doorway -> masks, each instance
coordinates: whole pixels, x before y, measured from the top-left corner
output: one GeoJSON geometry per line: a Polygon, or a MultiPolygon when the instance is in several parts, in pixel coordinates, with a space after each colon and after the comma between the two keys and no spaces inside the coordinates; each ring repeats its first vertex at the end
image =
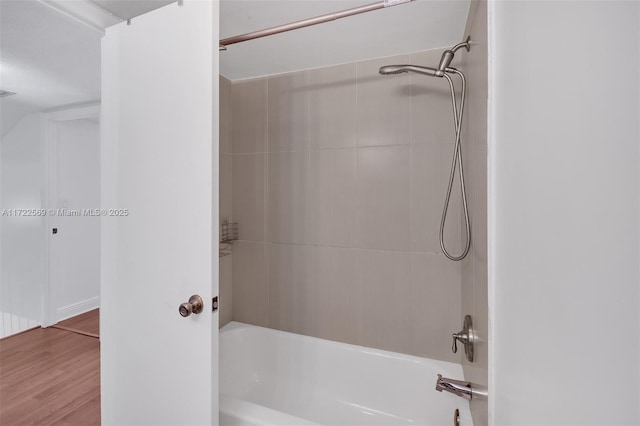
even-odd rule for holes
{"type": "Polygon", "coordinates": [[[100,140],[99,106],[90,106],[51,113],[45,116],[44,156],[45,160],[45,199],[43,203],[46,208],[45,247],[46,270],[43,310],[43,325],[48,326],[95,309],[99,308],[100,280],[100,140]]]}

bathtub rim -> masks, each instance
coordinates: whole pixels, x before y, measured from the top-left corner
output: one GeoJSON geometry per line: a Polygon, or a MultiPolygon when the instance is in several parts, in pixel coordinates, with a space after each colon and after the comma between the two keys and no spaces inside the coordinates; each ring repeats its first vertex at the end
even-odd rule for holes
{"type": "Polygon", "coordinates": [[[463,366],[461,354],[459,363],[424,357],[365,346],[312,336],[256,325],[235,321],[231,321],[220,329],[219,334],[248,329],[252,329],[256,328],[260,329],[264,332],[284,337],[300,339],[309,342],[314,342],[333,347],[355,351],[370,355],[393,359],[400,361],[408,361],[413,363],[422,364],[427,362],[448,365],[463,366]]]}

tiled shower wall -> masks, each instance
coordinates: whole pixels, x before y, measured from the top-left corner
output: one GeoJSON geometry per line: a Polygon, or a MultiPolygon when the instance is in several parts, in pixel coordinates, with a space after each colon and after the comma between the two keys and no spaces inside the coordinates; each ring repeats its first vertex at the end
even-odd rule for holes
{"type": "MultiPolygon", "coordinates": [[[[464,55],[462,67],[468,78],[468,104],[466,108],[462,144],[468,160],[465,171],[468,182],[467,189],[472,225],[472,248],[468,255],[462,262],[462,313],[472,315],[474,328],[478,336],[474,350],[474,360],[472,364],[463,357],[463,368],[465,379],[486,388],[488,383],[488,342],[487,235],[487,111],[488,77],[487,26],[487,2],[482,0],[476,0],[475,16],[470,16],[469,29],[473,44],[472,50],[464,55]]],[[[488,406],[486,398],[476,397],[470,403],[474,425],[479,426],[488,424],[488,406]]]]}
{"type": "MultiPolygon", "coordinates": [[[[221,209],[239,223],[240,241],[234,243],[232,261],[232,319],[238,321],[329,339],[460,363],[460,354],[451,354],[451,334],[461,327],[461,264],[450,261],[440,254],[438,231],[453,149],[453,120],[447,81],[414,75],[379,76],[378,67],[399,62],[437,66],[442,50],[438,50],[231,83],[230,102],[223,93],[222,101],[231,103],[231,145],[222,137],[222,186],[231,182],[231,204],[221,209]]],[[[455,253],[461,248],[459,192],[455,189],[446,230],[448,244],[455,253]]]]}
{"type": "MultiPolygon", "coordinates": [[[[231,140],[231,81],[221,76],[219,82],[220,109],[219,107],[220,115],[219,119],[220,125],[219,142],[220,140],[219,189],[219,205],[220,219],[232,220],[232,208],[233,204],[232,199],[232,158],[230,154],[231,140]]],[[[219,325],[222,327],[232,320],[232,307],[233,303],[232,298],[232,268],[233,254],[220,258],[219,269],[219,325]]]]}

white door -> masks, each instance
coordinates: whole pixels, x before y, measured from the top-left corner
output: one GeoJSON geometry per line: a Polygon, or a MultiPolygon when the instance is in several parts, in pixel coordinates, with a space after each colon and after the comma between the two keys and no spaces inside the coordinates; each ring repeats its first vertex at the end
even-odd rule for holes
{"type": "Polygon", "coordinates": [[[53,190],[51,195],[54,214],[50,219],[50,229],[46,230],[50,241],[50,265],[51,277],[50,286],[52,318],[54,323],[99,307],[100,257],[100,217],[96,210],[100,205],[100,145],[99,122],[95,116],[91,118],[66,120],[54,122],[55,136],[51,162],[50,182],[53,190]]]}
{"type": "Polygon", "coordinates": [[[218,423],[218,314],[212,312],[212,297],[218,294],[217,238],[218,158],[218,3],[210,0],[185,0],[182,6],[174,3],[133,19],[131,25],[121,24],[108,29],[102,44],[102,208],[109,212],[102,220],[101,305],[101,347],[102,419],[104,425],[208,425],[218,423]],[[200,295],[204,302],[204,312],[184,318],[179,314],[178,307],[193,295],[200,295]]]}

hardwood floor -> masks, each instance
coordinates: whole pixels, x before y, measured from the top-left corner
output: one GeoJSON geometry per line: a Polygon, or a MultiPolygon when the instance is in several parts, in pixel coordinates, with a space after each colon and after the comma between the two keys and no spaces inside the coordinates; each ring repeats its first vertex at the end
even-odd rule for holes
{"type": "Polygon", "coordinates": [[[95,337],[99,337],[99,309],[96,309],[77,316],[60,322],[54,327],[58,328],[65,329],[82,333],[95,337]]]}
{"type": "MultiPolygon", "coordinates": [[[[19,425],[38,425],[87,426],[100,424],[100,345],[98,339],[55,328],[33,330],[0,340],[0,426],[19,425]]],[[[89,332],[97,333],[97,311],[93,311],[66,321],[70,323],[69,327],[89,332]]]]}

